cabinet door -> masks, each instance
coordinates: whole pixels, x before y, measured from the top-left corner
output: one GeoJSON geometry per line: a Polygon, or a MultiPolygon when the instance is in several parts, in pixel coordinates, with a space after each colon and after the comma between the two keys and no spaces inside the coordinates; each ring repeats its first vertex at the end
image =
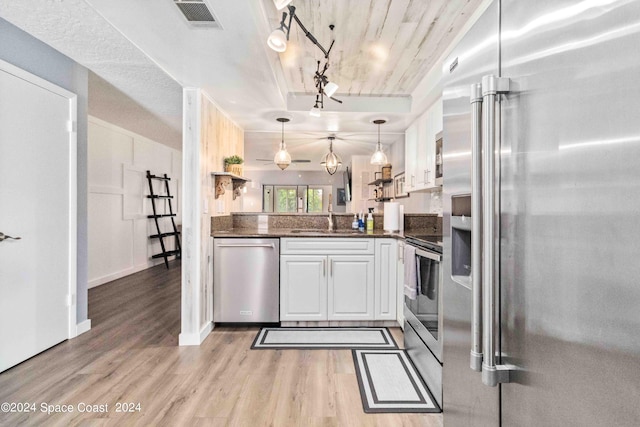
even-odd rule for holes
{"type": "Polygon", "coordinates": [[[429,131],[429,117],[430,119],[429,110],[417,119],[417,147],[414,154],[416,159],[415,174],[416,175],[415,182],[416,183],[414,189],[419,190],[426,188],[427,182],[428,145],[429,141],[428,137],[429,131]]]}
{"type": "Polygon", "coordinates": [[[405,187],[407,191],[411,191],[415,188],[416,182],[416,162],[418,130],[418,124],[416,122],[406,130],[405,137],[405,187]]]}
{"type": "Polygon", "coordinates": [[[404,331],[404,273],[405,263],[404,254],[405,242],[398,242],[397,275],[397,286],[396,290],[397,294],[396,299],[396,320],[404,331]]]}
{"type": "Polygon", "coordinates": [[[393,239],[376,239],[375,244],[375,289],[374,316],[375,320],[396,320],[397,271],[397,242],[393,239]]]}
{"type": "Polygon", "coordinates": [[[310,256],[282,255],[280,259],[280,321],[320,321],[327,320],[327,256],[310,256]]]}
{"type": "Polygon", "coordinates": [[[374,320],[374,256],[329,256],[328,297],[328,320],[374,320]]]}
{"type": "Polygon", "coordinates": [[[427,145],[426,147],[427,151],[425,168],[426,174],[425,187],[430,188],[435,186],[436,146],[436,135],[443,130],[443,107],[442,98],[439,98],[428,111],[427,132],[426,138],[427,145]]]}

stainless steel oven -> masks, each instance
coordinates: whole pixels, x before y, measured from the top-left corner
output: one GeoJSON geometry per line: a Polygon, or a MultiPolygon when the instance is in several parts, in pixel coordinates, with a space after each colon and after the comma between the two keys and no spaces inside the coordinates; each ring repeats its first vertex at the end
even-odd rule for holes
{"type": "Polygon", "coordinates": [[[441,406],[442,400],[442,358],[443,336],[442,280],[442,248],[440,236],[407,237],[406,244],[415,247],[415,259],[407,262],[416,262],[417,294],[414,300],[405,295],[404,302],[405,328],[404,343],[409,356],[425,381],[436,399],[441,406]]]}

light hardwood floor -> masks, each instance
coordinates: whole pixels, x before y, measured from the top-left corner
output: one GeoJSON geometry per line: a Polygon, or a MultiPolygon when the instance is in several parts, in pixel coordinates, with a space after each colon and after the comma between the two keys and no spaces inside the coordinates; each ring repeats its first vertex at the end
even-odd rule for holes
{"type": "MultiPolygon", "coordinates": [[[[61,425],[104,426],[143,425],[198,426],[442,426],[442,416],[438,414],[365,414],[362,409],[351,353],[347,350],[249,350],[258,328],[216,328],[200,347],[177,347],[180,324],[180,267],[174,262],[169,271],[159,266],[90,290],[89,295],[89,313],[93,326],[92,330],[71,341],[67,341],[5,372],[0,375],[0,402],[36,403],[36,413],[0,413],[0,425],[61,425]],[[40,411],[41,403],[74,405],[74,412],[48,415],[40,411]],[[78,413],[79,403],[108,405],[108,413],[78,413]],[[116,413],[116,402],[140,403],[141,412],[116,413]]],[[[397,329],[392,331],[397,342],[402,343],[401,332],[397,329]]]]}

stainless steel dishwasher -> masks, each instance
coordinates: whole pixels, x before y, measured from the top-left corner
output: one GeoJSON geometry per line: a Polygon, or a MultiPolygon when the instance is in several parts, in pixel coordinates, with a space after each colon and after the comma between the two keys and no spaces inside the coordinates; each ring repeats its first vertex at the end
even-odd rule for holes
{"type": "Polygon", "coordinates": [[[214,238],[214,261],[213,265],[214,275],[214,322],[221,323],[270,323],[279,322],[279,239],[233,238],[214,238]]]}

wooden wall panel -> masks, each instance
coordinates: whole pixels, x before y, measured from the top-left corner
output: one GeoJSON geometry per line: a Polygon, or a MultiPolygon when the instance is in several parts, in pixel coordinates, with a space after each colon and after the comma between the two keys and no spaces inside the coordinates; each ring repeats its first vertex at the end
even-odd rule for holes
{"type": "Polygon", "coordinates": [[[242,196],[233,201],[232,189],[228,188],[225,194],[215,200],[215,180],[210,173],[224,171],[224,158],[233,155],[238,155],[244,158],[244,131],[223,113],[217,107],[207,96],[201,94],[200,160],[201,200],[203,204],[201,208],[200,241],[200,255],[201,297],[199,301],[200,325],[202,328],[213,319],[212,306],[212,271],[210,247],[210,232],[211,216],[223,216],[235,211],[242,211],[242,196]]]}

